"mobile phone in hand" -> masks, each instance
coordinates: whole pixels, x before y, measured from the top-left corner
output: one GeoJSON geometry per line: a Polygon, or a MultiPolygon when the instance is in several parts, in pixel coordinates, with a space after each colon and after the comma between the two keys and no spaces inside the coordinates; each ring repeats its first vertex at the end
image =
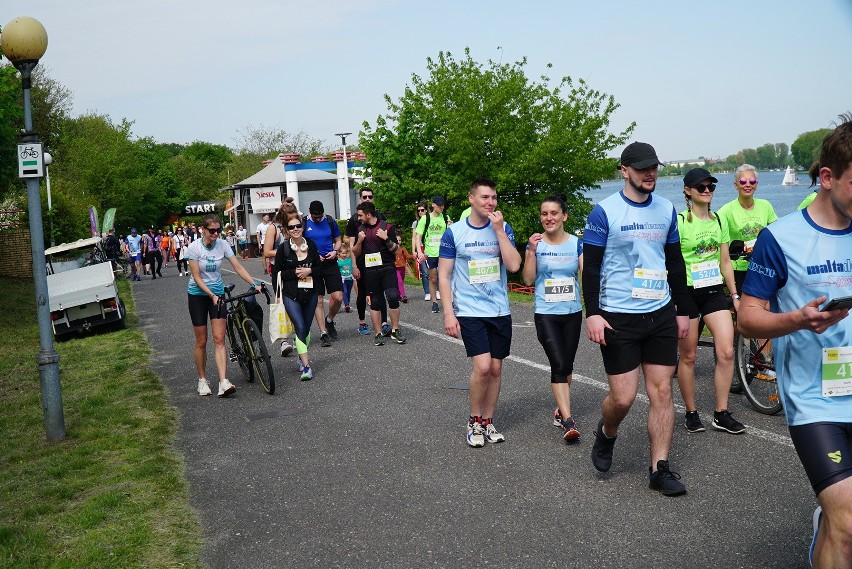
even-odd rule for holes
{"type": "Polygon", "coordinates": [[[852,308],[852,296],[844,296],[846,297],[841,297],[830,300],[820,311],[827,311],[839,309],[847,309],[852,308]]]}

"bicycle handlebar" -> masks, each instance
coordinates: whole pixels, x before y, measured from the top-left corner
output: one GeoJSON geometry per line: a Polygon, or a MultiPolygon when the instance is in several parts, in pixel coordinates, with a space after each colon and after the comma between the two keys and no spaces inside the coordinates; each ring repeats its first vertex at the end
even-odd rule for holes
{"type": "Polygon", "coordinates": [[[268,305],[271,304],[271,299],[265,283],[261,283],[261,290],[259,293],[253,286],[248,292],[234,296],[230,295],[230,290],[233,290],[233,285],[226,287],[224,296],[219,295],[219,302],[223,304],[235,302],[258,294],[262,292],[266,299],[268,305]]]}

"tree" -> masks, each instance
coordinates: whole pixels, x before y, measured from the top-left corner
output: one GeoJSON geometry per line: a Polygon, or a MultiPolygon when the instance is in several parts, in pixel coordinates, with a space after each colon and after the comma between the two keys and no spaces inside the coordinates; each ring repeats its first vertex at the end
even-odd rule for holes
{"type": "Polygon", "coordinates": [[[323,144],[321,140],[312,138],[303,131],[292,134],[280,129],[265,126],[261,124],[257,127],[250,125],[238,131],[238,136],[235,140],[235,147],[239,153],[250,153],[260,156],[264,159],[271,158],[282,152],[292,152],[301,154],[305,159],[321,154],[323,150],[323,144]]]}
{"type": "Polygon", "coordinates": [[[795,163],[805,169],[809,168],[814,161],[818,159],[821,145],[824,139],[831,131],[831,129],[824,128],[800,134],[793,143],[790,148],[791,153],[795,163]]]}
{"type": "Polygon", "coordinates": [[[767,143],[756,149],[756,159],[753,165],[760,169],[769,169],[773,167],[775,163],[775,150],[774,145],[767,143]]]}
{"type": "Polygon", "coordinates": [[[367,155],[367,167],[382,210],[405,227],[414,205],[421,199],[440,194],[449,199],[453,218],[466,206],[470,183],[479,176],[495,179],[502,210],[520,237],[540,229],[538,210],[541,199],[547,194],[564,193],[570,208],[569,223],[579,228],[591,208],[581,189],[597,187],[597,182],[612,175],[617,163],[606,155],[616,146],[625,142],[634,127],[633,123],[619,134],[608,134],[610,116],[618,107],[613,98],[590,88],[582,79],[576,83],[566,76],[553,89],[547,76],[538,82],[529,80],[524,72],[526,59],[507,65],[489,60],[485,65],[473,60],[467,48],[463,59],[455,60],[449,52],[439,52],[437,59],[427,58],[427,77],[414,76],[398,101],[385,94],[389,114],[377,117],[374,125],[364,121],[360,142],[367,155]]]}

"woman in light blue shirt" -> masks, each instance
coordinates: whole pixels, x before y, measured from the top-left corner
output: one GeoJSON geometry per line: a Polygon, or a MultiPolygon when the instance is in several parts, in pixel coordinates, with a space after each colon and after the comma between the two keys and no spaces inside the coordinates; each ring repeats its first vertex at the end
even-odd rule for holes
{"type": "Polygon", "coordinates": [[[540,219],[545,233],[536,233],[529,237],[522,277],[527,285],[535,284],[534,317],[538,338],[544,349],[551,366],[551,386],[557,406],[554,412],[554,425],[562,428],[564,441],[569,442],[577,440],[580,435],[570,409],[570,386],[572,379],[573,365],[581,333],[582,315],[579,286],[583,260],[583,248],[581,240],[565,231],[564,225],[568,216],[567,207],[562,196],[550,196],[543,201],[540,208],[540,219]]]}

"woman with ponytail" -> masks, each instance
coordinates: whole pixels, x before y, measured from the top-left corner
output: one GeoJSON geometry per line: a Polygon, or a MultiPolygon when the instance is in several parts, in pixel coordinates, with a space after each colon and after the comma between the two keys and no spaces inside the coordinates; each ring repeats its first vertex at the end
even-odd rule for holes
{"type": "Polygon", "coordinates": [[[695,364],[699,335],[698,319],[701,314],[714,339],[716,359],[714,374],[714,385],[716,404],[712,425],[715,429],[735,434],[744,432],[745,427],[733,418],[728,410],[728,398],[733,376],[733,347],[734,327],[722,285],[727,286],[734,301],[734,308],[739,309],[739,298],[728,248],[729,234],[727,225],[723,218],[711,211],[711,202],[718,180],[702,167],[689,170],[684,178],[684,195],[687,208],[678,215],[678,228],[682,253],[686,267],[689,302],[690,327],[687,337],[679,340],[679,358],[677,377],[686,412],[684,427],[690,434],[705,431],[695,403],[695,364]]]}

